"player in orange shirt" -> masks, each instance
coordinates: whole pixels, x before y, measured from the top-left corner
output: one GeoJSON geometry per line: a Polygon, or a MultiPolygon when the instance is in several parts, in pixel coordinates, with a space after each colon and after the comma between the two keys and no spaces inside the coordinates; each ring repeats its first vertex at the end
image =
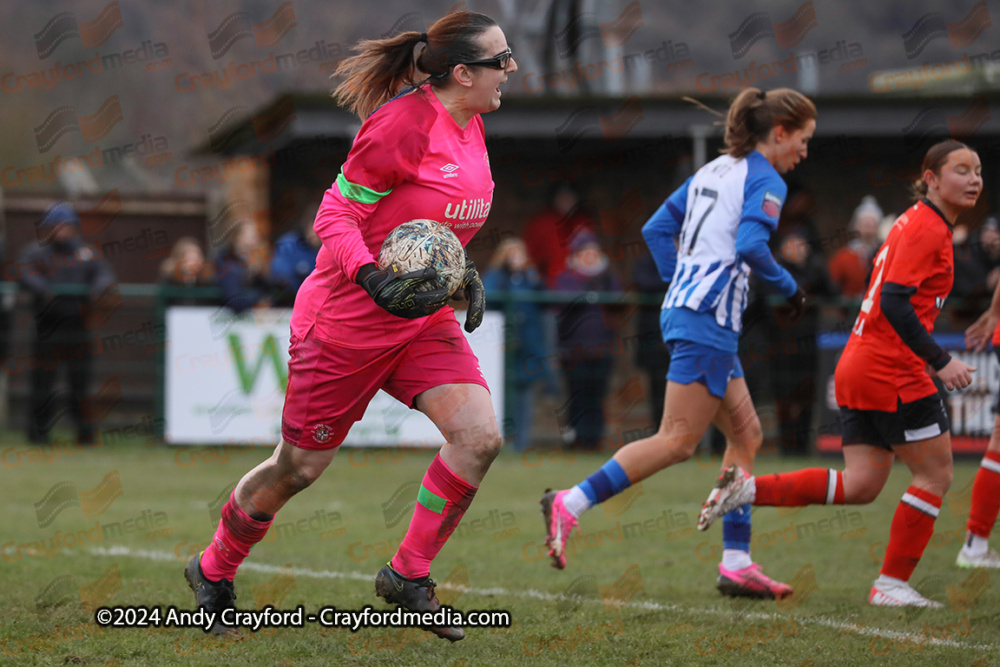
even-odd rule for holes
{"type": "MultiPolygon", "coordinates": [[[[994,428],[973,484],[970,512],[968,517],[966,540],[956,559],[956,565],[965,568],[984,567],[994,569],[1000,568],[1000,553],[989,547],[988,540],[1000,512],[1000,395],[993,410],[996,414],[994,428]]],[[[989,342],[991,332],[994,351],[1000,359],[1000,326],[996,326],[1000,318],[1000,282],[995,289],[991,309],[966,331],[966,344],[969,349],[981,352],[989,342]]]]}
{"type": "Polygon", "coordinates": [[[933,326],[953,283],[952,230],[959,213],[974,206],[983,187],[979,154],[958,141],[948,140],[932,145],[924,158],[920,178],[914,187],[919,200],[898,218],[875,259],[872,282],[835,373],[835,389],[841,417],[845,471],[815,468],[753,478],[733,465],[725,471],[703,507],[698,526],[704,531],[716,518],[745,503],[778,506],[801,506],[815,504],[868,504],[878,496],[888,478],[894,456],[906,463],[914,477],[895,513],[881,573],[870,591],[870,605],[938,607],[942,604],[925,598],[907,584],[932,534],[942,500],[952,481],[952,458],[948,415],[930,375],[935,374],[950,391],[970,385],[975,369],[950,356],[932,339],[933,326]]]}

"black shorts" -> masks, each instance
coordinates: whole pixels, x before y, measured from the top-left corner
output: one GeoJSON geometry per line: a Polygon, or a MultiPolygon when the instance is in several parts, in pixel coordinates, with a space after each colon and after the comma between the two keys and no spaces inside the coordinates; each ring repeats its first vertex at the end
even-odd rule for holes
{"type": "Polygon", "coordinates": [[[896,412],[853,409],[841,406],[840,413],[843,445],[863,444],[877,446],[891,451],[891,446],[924,440],[949,432],[950,422],[940,394],[936,393],[909,403],[898,402],[896,412]]]}

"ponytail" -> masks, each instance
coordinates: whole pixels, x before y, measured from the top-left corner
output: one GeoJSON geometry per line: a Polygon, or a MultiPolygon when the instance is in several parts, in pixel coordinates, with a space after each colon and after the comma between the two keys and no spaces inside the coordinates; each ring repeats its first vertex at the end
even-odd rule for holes
{"type": "Polygon", "coordinates": [[[385,39],[360,41],[353,49],[357,54],[341,62],[333,76],[346,77],[336,88],[333,95],[338,104],[356,114],[363,120],[407,86],[418,86],[427,83],[433,86],[445,85],[455,64],[480,59],[483,55],[476,38],[497,23],[489,17],[478,13],[459,11],[446,15],[430,27],[426,33],[408,31],[385,39]]]}
{"type": "Polygon", "coordinates": [[[736,158],[744,157],[754,150],[758,143],[766,140],[774,126],[780,125],[791,132],[805,127],[808,121],[817,117],[816,108],[812,101],[797,91],[789,88],[781,88],[768,92],[751,87],[742,91],[731,104],[725,121],[724,152],[736,158]]]}

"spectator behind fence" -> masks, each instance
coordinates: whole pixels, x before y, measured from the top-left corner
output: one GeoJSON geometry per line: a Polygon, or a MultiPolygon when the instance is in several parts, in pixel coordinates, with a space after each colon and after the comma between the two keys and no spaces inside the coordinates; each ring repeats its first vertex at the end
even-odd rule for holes
{"type": "Polygon", "coordinates": [[[778,353],[773,356],[774,405],[780,433],[781,450],[785,454],[806,455],[813,440],[812,418],[814,405],[825,393],[825,387],[817,386],[818,354],[816,339],[819,327],[820,309],[815,301],[838,296],[839,290],[831,278],[822,259],[813,253],[804,236],[793,232],[781,239],[778,256],[780,264],[787,269],[797,283],[810,297],[803,314],[797,322],[789,323],[789,309],[783,306],[776,310],[777,331],[772,340],[778,353]]]}
{"type": "Polygon", "coordinates": [[[991,296],[1000,278],[1000,235],[997,218],[989,217],[982,224],[977,233],[970,234],[966,243],[956,243],[954,249],[954,283],[952,295],[960,298],[969,297],[978,298],[991,296]]]}
{"type": "MultiPolygon", "coordinates": [[[[185,287],[195,287],[210,286],[215,284],[215,274],[213,264],[206,260],[200,244],[194,237],[181,237],[174,245],[169,256],[160,265],[160,277],[161,283],[168,286],[185,287]]],[[[206,301],[201,299],[171,295],[166,301],[171,305],[205,305],[206,301]]]]}
{"type": "Polygon", "coordinates": [[[161,263],[159,272],[161,281],[172,285],[183,286],[202,286],[215,284],[214,266],[206,259],[200,243],[193,237],[185,236],[177,240],[172,247],[170,255],[161,263]]]}
{"type": "Polygon", "coordinates": [[[315,269],[317,256],[322,243],[314,228],[314,223],[320,200],[310,202],[304,209],[297,227],[281,236],[276,242],[274,255],[271,261],[271,278],[277,292],[274,300],[275,305],[290,306],[294,303],[295,296],[304,279],[315,269]]]}
{"type": "MultiPolygon", "coordinates": [[[[15,298],[13,293],[2,292],[0,295],[0,359],[5,359],[8,353],[10,341],[10,326],[12,322],[13,309],[15,298]]],[[[0,235],[0,258],[6,259],[6,243],[4,238],[0,235]]],[[[4,398],[6,396],[4,388],[4,398]]]]}
{"type": "MultiPolygon", "coordinates": [[[[0,293],[0,360],[6,360],[10,347],[10,340],[11,326],[13,319],[13,310],[16,300],[16,293],[4,291],[0,293]]],[[[0,376],[0,399],[6,406],[8,398],[9,377],[7,372],[0,376]]],[[[0,234],[0,257],[6,262],[6,241],[0,234]]],[[[1,212],[0,213],[0,229],[6,231],[1,212]]],[[[6,410],[2,411],[6,414],[6,410]]]]}
{"type": "Polygon", "coordinates": [[[240,314],[253,307],[270,305],[271,299],[271,282],[267,247],[261,240],[255,224],[250,221],[244,221],[237,227],[230,242],[221,249],[215,260],[215,266],[217,281],[223,292],[223,304],[235,313],[240,314]]]}
{"type": "Polygon", "coordinates": [[[980,230],[976,230],[975,234],[970,234],[968,227],[962,223],[954,225],[952,236],[953,255],[955,268],[952,296],[961,298],[975,290],[970,289],[978,284],[978,262],[972,262],[972,246],[974,241],[978,245],[980,230]]]}
{"type": "MultiPolygon", "coordinates": [[[[506,349],[514,349],[515,364],[509,381],[514,385],[513,403],[505,408],[505,434],[518,452],[530,447],[533,421],[535,387],[543,382],[550,387],[554,386],[553,372],[550,365],[550,355],[545,340],[541,306],[537,302],[517,301],[513,308],[513,320],[504,323],[506,349]]],[[[545,286],[536,267],[531,264],[523,240],[516,238],[508,238],[501,242],[494,254],[488,269],[482,277],[487,295],[501,291],[523,293],[543,290],[545,286]]],[[[490,305],[499,309],[503,307],[494,301],[490,305]]]]}
{"type": "Polygon", "coordinates": [[[94,411],[89,401],[89,388],[92,371],[91,341],[93,324],[87,316],[112,303],[107,297],[116,280],[111,267],[91,251],[80,238],[80,221],[73,207],[69,203],[60,202],[52,206],[37,225],[38,241],[23,248],[19,260],[19,283],[32,295],[36,329],[33,350],[34,361],[31,379],[30,411],[28,415],[28,438],[32,444],[49,444],[52,427],[65,407],[60,406],[60,393],[55,388],[59,365],[67,366],[70,397],[68,411],[74,421],[78,443],[92,444],[95,436],[94,411]],[[84,294],[58,294],[57,286],[86,288],[84,294]]]}
{"type": "Polygon", "coordinates": [[[868,282],[868,278],[875,255],[881,243],[879,230],[884,215],[874,196],[867,194],[855,210],[851,222],[851,232],[857,236],[835,253],[829,264],[829,273],[843,295],[852,298],[863,298],[868,282]]]}
{"type": "MultiPolygon", "coordinates": [[[[771,423],[764,417],[765,413],[774,414],[774,386],[772,357],[779,353],[773,307],[767,302],[772,293],[766,282],[751,272],[746,299],[747,305],[742,317],[742,325],[738,346],[738,353],[748,390],[762,422],[771,423]]],[[[725,436],[713,425],[712,436],[709,442],[712,454],[722,457],[726,448],[725,436]]],[[[776,446],[771,440],[761,444],[761,452],[772,452],[776,446]]]]}
{"type": "Polygon", "coordinates": [[[530,258],[538,269],[549,288],[553,289],[557,279],[565,269],[571,240],[577,231],[584,228],[592,230],[595,228],[592,220],[585,212],[580,196],[570,184],[560,182],[549,191],[549,206],[531,218],[525,226],[523,237],[530,258]]]}
{"type": "Polygon", "coordinates": [[[614,327],[609,323],[605,307],[591,301],[590,292],[619,292],[622,284],[610,269],[608,256],[602,251],[595,234],[588,229],[581,229],[572,237],[566,269],[556,279],[556,290],[575,293],[577,298],[561,307],[557,316],[558,337],[560,358],[569,394],[569,401],[559,417],[565,440],[571,441],[574,447],[586,451],[599,451],[604,433],[605,421],[603,404],[613,366],[612,345],[615,336],[614,327]]]}
{"type": "Polygon", "coordinates": [[[800,182],[797,176],[789,175],[788,193],[784,204],[782,208],[779,223],[774,238],[781,237],[794,232],[806,240],[813,252],[819,252],[822,246],[817,223],[815,218],[818,211],[818,205],[813,191],[800,182]]]}
{"type": "MultiPolygon", "coordinates": [[[[637,338],[635,365],[647,374],[651,386],[648,397],[653,427],[658,427],[662,420],[666,383],[666,377],[669,367],[669,351],[663,340],[660,318],[661,308],[660,304],[642,304],[639,309],[636,334],[637,338]]],[[[656,296],[662,300],[669,288],[669,283],[663,282],[652,256],[648,251],[633,264],[633,279],[639,292],[643,297],[656,296]]]]}

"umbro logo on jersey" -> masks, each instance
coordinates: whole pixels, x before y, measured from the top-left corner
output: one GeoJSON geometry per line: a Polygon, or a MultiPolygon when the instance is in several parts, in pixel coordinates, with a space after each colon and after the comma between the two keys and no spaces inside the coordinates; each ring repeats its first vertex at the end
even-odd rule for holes
{"type": "Polygon", "coordinates": [[[445,173],[443,178],[452,178],[458,176],[457,171],[460,167],[457,165],[449,163],[439,169],[445,173]]]}
{"type": "Polygon", "coordinates": [[[938,310],[942,309],[944,304],[947,297],[944,297],[939,296],[935,297],[935,306],[938,310]]]}

